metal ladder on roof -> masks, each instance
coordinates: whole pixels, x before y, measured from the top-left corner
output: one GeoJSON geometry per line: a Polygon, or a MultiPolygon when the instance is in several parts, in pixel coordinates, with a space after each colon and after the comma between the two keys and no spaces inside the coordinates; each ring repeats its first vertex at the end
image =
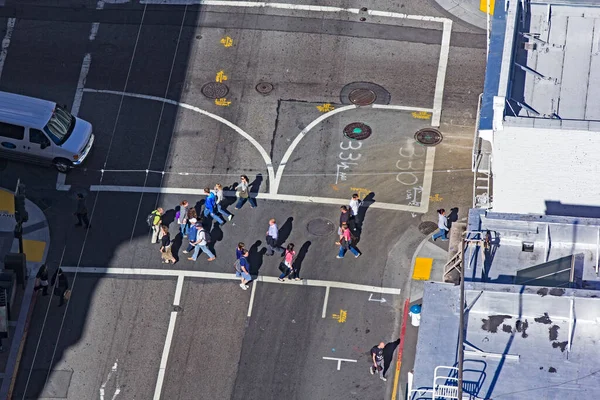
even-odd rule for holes
{"type": "Polygon", "coordinates": [[[471,399],[471,395],[464,393],[461,399],[458,396],[458,368],[447,366],[437,366],[434,371],[433,387],[432,400],[465,400],[471,399]]]}

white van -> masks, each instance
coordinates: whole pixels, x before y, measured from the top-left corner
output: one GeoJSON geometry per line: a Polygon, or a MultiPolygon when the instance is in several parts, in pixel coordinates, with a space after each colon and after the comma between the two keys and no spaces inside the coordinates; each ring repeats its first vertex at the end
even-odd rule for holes
{"type": "Polygon", "coordinates": [[[94,142],[94,137],[90,123],[74,116],[54,102],[29,97],[0,91],[0,157],[20,161],[48,165],[54,165],[59,172],[66,172],[71,168],[82,163],[87,156],[94,142]]]}

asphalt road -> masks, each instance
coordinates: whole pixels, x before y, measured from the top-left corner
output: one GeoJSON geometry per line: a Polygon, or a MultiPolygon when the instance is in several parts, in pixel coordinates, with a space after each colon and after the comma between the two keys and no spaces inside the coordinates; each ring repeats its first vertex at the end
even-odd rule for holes
{"type": "MultiPolygon", "coordinates": [[[[384,383],[367,373],[369,348],[380,341],[392,342],[398,337],[402,301],[414,249],[427,236],[418,229],[420,222],[430,221],[436,205],[466,207],[470,201],[470,151],[477,97],[481,93],[485,58],[485,36],[455,22],[451,37],[441,113],[443,143],[434,149],[414,145],[413,133],[431,125],[440,60],[442,24],[389,19],[358,21],[358,16],[302,11],[141,4],[104,1],[100,11],[97,1],[10,2],[0,9],[0,28],[15,16],[9,42],[0,77],[0,89],[56,101],[78,110],[79,116],[93,123],[97,142],[84,166],[59,179],[53,170],[8,161],[0,175],[0,185],[11,189],[18,176],[28,185],[28,196],[44,210],[51,226],[52,244],[48,259],[51,268],[67,266],[74,294],[67,307],[57,308],[57,299],[38,298],[13,398],[124,399],[154,399],[159,385],[162,399],[233,398],[260,399],[389,398],[393,378],[384,383]],[[246,205],[224,227],[211,226],[217,260],[209,264],[203,254],[194,264],[179,249],[175,266],[161,264],[157,246],[151,244],[145,217],[158,204],[172,217],[181,198],[200,206],[204,200],[197,190],[217,182],[230,187],[242,173],[249,175],[259,196],[256,210],[246,205]],[[364,256],[336,259],[335,232],[339,207],[356,191],[376,202],[364,210],[364,223],[358,246],[364,256]],[[301,252],[301,284],[272,282],[279,260],[263,255],[264,234],[270,217],[277,218],[286,243],[293,242],[301,252]],[[251,247],[251,265],[260,280],[243,292],[231,275],[234,247],[241,240],[251,247]],[[397,108],[349,108],[347,85],[359,82],[377,84],[378,104],[397,108]],[[74,193],[84,193],[92,216],[92,229],[86,232],[73,227],[74,193]],[[220,79],[229,89],[220,106],[202,94],[203,85],[220,79]],[[372,135],[363,141],[349,141],[343,134],[344,126],[356,121],[371,127],[372,135]],[[274,86],[265,96],[254,88],[263,81],[274,86]],[[117,268],[108,274],[92,268],[117,268]],[[400,295],[376,292],[401,289],[400,295]],[[81,68],[86,55],[90,67],[81,68]]],[[[446,17],[429,4],[415,1],[402,8],[392,1],[379,9],[446,17]]],[[[355,2],[328,2],[331,6],[356,7],[355,2]]]]}

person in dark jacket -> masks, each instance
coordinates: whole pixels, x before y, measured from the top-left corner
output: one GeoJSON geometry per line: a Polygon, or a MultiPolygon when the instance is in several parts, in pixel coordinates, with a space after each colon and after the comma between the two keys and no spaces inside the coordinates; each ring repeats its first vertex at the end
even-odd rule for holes
{"type": "Polygon", "coordinates": [[[61,268],[58,268],[56,272],[52,275],[51,284],[54,288],[54,293],[60,297],[59,306],[60,308],[64,303],[65,297],[65,293],[69,288],[68,279],[64,274],[61,268]],[[58,282],[57,280],[58,277],[58,282]]]}
{"type": "Polygon", "coordinates": [[[34,287],[34,291],[38,291],[41,287],[42,289],[43,296],[46,296],[48,293],[48,270],[46,264],[42,264],[39,269],[36,275],[36,281],[37,285],[34,287]]]}
{"type": "Polygon", "coordinates": [[[88,213],[83,194],[79,193],[77,195],[77,204],[75,214],[78,219],[78,223],[74,226],[80,226],[85,225],[85,229],[90,228],[90,223],[88,217],[88,213]]]}

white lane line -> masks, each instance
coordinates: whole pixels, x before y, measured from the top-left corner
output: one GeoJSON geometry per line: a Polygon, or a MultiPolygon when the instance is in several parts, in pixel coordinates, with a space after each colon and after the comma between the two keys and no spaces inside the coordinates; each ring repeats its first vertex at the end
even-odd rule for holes
{"type": "MultiPolygon", "coordinates": [[[[154,276],[161,277],[170,276],[177,277],[181,276],[189,278],[219,279],[224,280],[239,280],[234,273],[223,273],[203,271],[155,269],[135,268],[95,267],[81,267],[78,271],[79,275],[83,273],[117,275],[127,275],[154,276]]],[[[285,285],[294,285],[314,287],[327,287],[384,294],[399,295],[401,291],[397,288],[390,288],[333,281],[316,280],[304,278],[302,281],[288,281],[285,285]]],[[[253,280],[253,282],[259,281],[269,283],[281,284],[276,276],[266,276],[260,275],[253,280]]],[[[60,268],[65,272],[74,273],[78,267],[64,266],[60,268]]]]}
{"type": "Polygon", "coordinates": [[[430,200],[433,173],[435,156],[435,147],[428,147],[427,149],[426,156],[423,181],[421,195],[421,199],[419,208],[421,213],[427,213],[428,211],[430,200]]]}
{"type": "Polygon", "coordinates": [[[1,77],[4,65],[7,55],[12,35],[16,21],[16,18],[9,18],[7,22],[6,32],[4,37],[2,41],[2,48],[0,52],[0,77],[1,77]]]}
{"type": "Polygon", "coordinates": [[[432,117],[432,126],[439,126],[441,117],[444,87],[448,62],[450,43],[450,39],[452,27],[452,20],[443,21],[443,30],[439,61],[436,81],[433,107],[434,111],[432,117]]]}
{"type": "MultiPolygon", "coordinates": [[[[98,185],[90,185],[90,192],[112,192],[135,193],[172,194],[201,195],[205,195],[203,189],[183,188],[155,187],[133,186],[98,185]]],[[[304,203],[339,205],[347,199],[322,197],[264,193],[258,193],[253,197],[266,200],[275,200],[304,203]]],[[[428,204],[423,204],[416,206],[379,202],[373,202],[369,204],[369,208],[397,211],[405,211],[417,213],[423,213],[427,212],[428,204]]],[[[423,191],[430,191],[431,187],[431,179],[426,176],[423,183],[428,182],[429,187],[423,187],[423,191]]],[[[233,196],[235,192],[227,191],[226,195],[233,196]]],[[[433,172],[431,162],[431,168],[427,172],[431,176],[433,172]]],[[[430,155],[435,153],[429,153],[430,149],[428,149],[428,160],[430,155]]]]}
{"type": "Polygon", "coordinates": [[[89,36],[89,41],[94,41],[98,32],[98,31],[100,24],[99,22],[93,22],[92,25],[89,36]]]}
{"type": "Polygon", "coordinates": [[[324,300],[322,311],[322,318],[326,318],[326,313],[328,300],[329,296],[330,288],[328,285],[326,288],[324,300]]]}
{"type": "MultiPolygon", "coordinates": [[[[369,107],[376,109],[387,109],[391,110],[408,111],[417,111],[417,112],[421,111],[426,112],[433,113],[434,109],[430,108],[416,107],[407,106],[395,105],[374,104],[369,107]]],[[[361,107],[364,108],[368,108],[366,107],[361,107]]]]}
{"type": "MultiPolygon", "coordinates": [[[[261,8],[267,8],[282,9],[298,11],[328,12],[358,14],[361,12],[359,8],[345,8],[329,6],[305,5],[298,4],[280,3],[261,2],[239,1],[209,0],[140,0],[141,4],[189,5],[198,5],[228,7],[261,8]]],[[[403,13],[368,10],[367,14],[372,16],[385,17],[400,19],[411,19],[416,20],[443,23],[449,19],[444,18],[428,16],[401,14],[403,13]]]]}
{"type": "Polygon", "coordinates": [[[78,115],[82,100],[85,82],[90,68],[91,62],[91,55],[92,54],[88,53],[84,56],[81,68],[78,82],[71,112],[74,116],[78,115]]]}
{"type": "Polygon", "coordinates": [[[328,357],[321,357],[325,360],[332,360],[337,361],[337,370],[339,371],[341,368],[341,363],[342,361],[347,362],[352,362],[356,363],[357,361],[358,360],[351,359],[347,359],[328,357]]]}
{"type": "Polygon", "coordinates": [[[254,302],[256,289],[257,285],[257,281],[253,279],[252,283],[252,287],[250,299],[248,308],[247,317],[251,317],[253,305],[254,302]]]}
{"type": "Polygon", "coordinates": [[[177,281],[173,305],[175,306],[179,306],[182,294],[183,285],[185,277],[181,275],[179,275],[177,281]]]}
{"type": "Polygon", "coordinates": [[[159,371],[156,384],[153,400],[160,400],[160,398],[164,381],[167,364],[168,359],[172,342],[175,325],[178,313],[176,311],[172,311],[170,317],[167,333],[160,362],[159,371]]]}
{"type": "Polygon", "coordinates": [[[189,104],[179,102],[161,97],[127,92],[120,91],[91,89],[87,88],[83,90],[85,92],[116,95],[157,101],[166,103],[177,106],[197,112],[224,124],[232,129],[250,142],[258,151],[266,164],[270,180],[274,177],[274,172],[272,162],[266,150],[249,134],[236,125],[225,119],[219,116],[189,104]]]}
{"type": "Polygon", "coordinates": [[[65,173],[61,173],[59,172],[57,177],[56,188],[57,191],[66,191],[70,190],[71,185],[69,185],[65,184],[66,180],[66,175],[65,173]]]}

